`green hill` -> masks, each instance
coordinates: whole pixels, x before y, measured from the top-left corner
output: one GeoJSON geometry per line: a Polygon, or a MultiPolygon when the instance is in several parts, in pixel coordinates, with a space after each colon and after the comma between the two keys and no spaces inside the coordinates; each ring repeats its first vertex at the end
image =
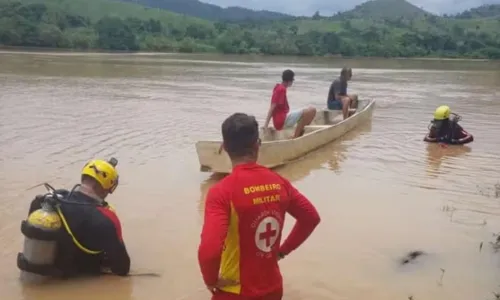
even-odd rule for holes
{"type": "Polygon", "coordinates": [[[234,21],[239,20],[246,20],[250,19],[259,20],[281,19],[291,17],[291,16],[281,13],[262,10],[258,11],[240,7],[234,7],[222,8],[216,5],[201,2],[197,0],[120,0],[120,1],[139,4],[147,7],[164,9],[181,14],[198,17],[209,20],[230,20],[234,21]]]}
{"type": "Polygon", "coordinates": [[[329,55],[395,57],[435,57],[500,58],[500,20],[491,17],[459,18],[434,16],[402,0],[373,0],[350,11],[328,18],[317,16],[310,18],[295,18],[275,20],[241,20],[237,22],[213,21],[182,15],[162,9],[147,8],[136,4],[105,0],[0,0],[0,45],[81,49],[93,49],[141,51],[248,53],[279,55],[329,55]]]}
{"type": "Polygon", "coordinates": [[[215,51],[214,47],[204,43],[199,43],[194,40],[213,38],[215,28],[212,22],[205,20],[181,15],[164,10],[148,8],[139,5],[105,0],[0,0],[0,45],[38,47],[115,50],[188,51],[215,51]]]}
{"type": "Polygon", "coordinates": [[[21,5],[38,4],[42,4],[46,6],[48,10],[53,11],[66,12],[87,17],[92,21],[97,21],[106,16],[116,16],[124,18],[131,17],[142,19],[147,19],[151,18],[158,19],[171,24],[181,23],[188,20],[190,23],[205,24],[210,24],[211,22],[193,17],[188,17],[166,10],[161,10],[149,8],[140,5],[112,0],[25,0],[0,0],[0,3],[20,3],[21,5]]]}
{"type": "Polygon", "coordinates": [[[370,0],[368,1],[356,6],[354,9],[338,14],[337,17],[344,18],[354,18],[383,19],[391,19],[404,18],[409,19],[422,17],[431,14],[405,0],[370,0]]]}

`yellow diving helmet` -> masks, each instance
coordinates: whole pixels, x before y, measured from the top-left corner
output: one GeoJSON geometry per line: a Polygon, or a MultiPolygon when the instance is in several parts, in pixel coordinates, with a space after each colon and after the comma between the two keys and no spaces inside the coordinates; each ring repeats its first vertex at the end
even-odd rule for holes
{"type": "Polygon", "coordinates": [[[450,107],[445,105],[442,105],[437,108],[434,113],[434,120],[439,120],[437,121],[448,119],[451,113],[450,107]]]}
{"type": "Polygon", "coordinates": [[[98,182],[99,182],[103,189],[108,191],[111,195],[118,185],[119,181],[119,175],[115,168],[117,161],[114,157],[109,162],[104,160],[93,160],[89,162],[84,166],[82,170],[81,175],[85,175],[89,176],[93,178],[98,182]]]}

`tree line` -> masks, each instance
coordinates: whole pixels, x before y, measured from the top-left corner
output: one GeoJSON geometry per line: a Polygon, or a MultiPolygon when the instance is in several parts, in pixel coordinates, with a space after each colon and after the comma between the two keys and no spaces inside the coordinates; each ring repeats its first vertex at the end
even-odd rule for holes
{"type": "MultiPolygon", "coordinates": [[[[42,3],[25,4],[16,1],[0,2],[0,45],[15,46],[136,51],[192,52],[248,53],[278,55],[329,55],[395,57],[423,57],[428,56],[485,58],[500,59],[500,32],[481,30],[480,26],[470,27],[461,26],[458,22],[451,26],[444,18],[432,16],[417,20],[401,18],[368,21],[360,22],[347,18],[339,21],[336,30],[312,29],[307,31],[301,28],[301,20],[277,21],[258,21],[193,23],[186,17],[183,22],[167,23],[162,19],[131,17],[125,18],[111,14],[96,20],[92,20],[85,16],[67,12],[60,8],[42,3]],[[431,25],[423,28],[422,24],[431,25]]],[[[500,19],[497,24],[500,29],[500,19]]]]}

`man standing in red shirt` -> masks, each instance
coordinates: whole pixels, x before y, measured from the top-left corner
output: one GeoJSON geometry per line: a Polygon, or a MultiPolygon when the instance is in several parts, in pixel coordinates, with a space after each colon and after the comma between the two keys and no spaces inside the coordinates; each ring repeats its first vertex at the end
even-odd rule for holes
{"type": "Polygon", "coordinates": [[[297,125],[293,139],[304,135],[304,127],[310,124],[316,115],[316,110],[314,107],[310,107],[290,112],[287,96],[287,88],[293,85],[294,79],[294,71],[287,69],[282,74],[282,82],[274,86],[270,108],[264,125],[264,129],[268,127],[271,117],[273,120],[273,125],[276,130],[281,130],[285,128],[289,128],[297,125]]]}
{"type": "Polygon", "coordinates": [[[213,293],[212,300],[281,300],[283,292],[282,278],[278,264],[278,260],[283,258],[302,244],[309,236],[320,222],[320,218],[315,208],[308,199],[292,186],[290,182],[276,173],[256,163],[260,144],[258,124],[254,117],[241,113],[236,113],[226,119],[222,124],[223,146],[231,159],[233,166],[232,173],[215,185],[208,191],[205,204],[204,221],[198,253],[199,264],[206,286],[213,293]],[[281,244],[283,226],[287,212],[294,217],[297,221],[288,238],[281,244]]]}

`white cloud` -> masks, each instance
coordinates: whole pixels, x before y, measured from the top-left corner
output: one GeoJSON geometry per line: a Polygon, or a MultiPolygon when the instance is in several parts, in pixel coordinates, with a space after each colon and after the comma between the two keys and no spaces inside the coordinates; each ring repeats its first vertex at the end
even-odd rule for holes
{"type": "MultiPolygon", "coordinates": [[[[239,6],[259,10],[263,9],[268,10],[282,12],[295,15],[304,15],[311,16],[315,11],[319,11],[323,15],[331,15],[335,12],[348,10],[366,1],[362,0],[345,1],[333,0],[246,0],[200,0],[203,2],[214,4],[224,7],[231,6],[239,6]]],[[[500,0],[409,0],[409,2],[430,12],[442,14],[445,13],[454,13],[461,12],[467,9],[479,6],[485,4],[500,4],[500,0]]]]}

